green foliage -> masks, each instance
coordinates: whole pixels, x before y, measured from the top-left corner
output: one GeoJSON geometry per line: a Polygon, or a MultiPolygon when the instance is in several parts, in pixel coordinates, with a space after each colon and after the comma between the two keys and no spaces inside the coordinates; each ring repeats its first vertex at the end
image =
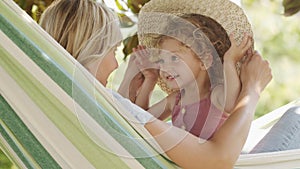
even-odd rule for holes
{"type": "Polygon", "coordinates": [[[14,0],[17,4],[29,14],[34,20],[38,22],[39,18],[42,13],[54,0],[14,0]]]}
{"type": "Polygon", "coordinates": [[[296,14],[300,9],[300,1],[298,0],[283,0],[283,3],[282,4],[284,8],[284,15],[286,16],[290,16],[296,14]]]}
{"type": "Polygon", "coordinates": [[[128,6],[131,10],[133,13],[138,14],[140,10],[144,4],[150,1],[151,0],[127,0],[128,6]]]}
{"type": "MultiPolygon", "coordinates": [[[[136,16],[139,12],[143,5],[144,5],[151,0],[126,0],[128,1],[122,0],[115,0],[115,3],[120,12],[118,12],[118,15],[123,17],[120,17],[120,22],[122,27],[127,27],[134,26],[134,22],[132,21],[128,15],[128,13],[129,13],[136,16]]],[[[132,53],[132,48],[136,47],[138,44],[138,39],[136,33],[135,35],[128,37],[123,41],[124,46],[123,50],[124,56],[124,61],[128,55],[132,53]]]]}
{"type": "Polygon", "coordinates": [[[126,60],[127,56],[131,53],[132,53],[132,49],[136,47],[137,47],[138,43],[138,38],[136,33],[135,35],[128,37],[123,41],[124,45],[123,51],[124,55],[125,55],[123,59],[126,60]]]}
{"type": "Polygon", "coordinates": [[[299,15],[296,15],[288,17],[284,17],[283,13],[283,9],[280,3],[275,1],[255,0],[257,1],[248,0],[243,2],[248,5],[244,5],[247,14],[249,17],[253,27],[255,43],[255,47],[270,63],[272,69],[273,79],[262,94],[259,104],[257,108],[256,117],[259,117],[287,103],[299,98],[300,88],[300,82],[298,78],[300,71],[299,67],[300,63],[300,50],[299,46],[300,40],[299,15]]]}

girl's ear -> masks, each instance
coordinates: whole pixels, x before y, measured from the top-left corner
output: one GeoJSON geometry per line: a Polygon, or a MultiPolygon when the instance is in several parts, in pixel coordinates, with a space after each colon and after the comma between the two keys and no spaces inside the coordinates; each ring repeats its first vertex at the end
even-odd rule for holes
{"type": "Polygon", "coordinates": [[[205,55],[201,60],[201,68],[202,70],[206,70],[210,68],[212,65],[213,61],[213,57],[211,53],[209,53],[205,55]]]}

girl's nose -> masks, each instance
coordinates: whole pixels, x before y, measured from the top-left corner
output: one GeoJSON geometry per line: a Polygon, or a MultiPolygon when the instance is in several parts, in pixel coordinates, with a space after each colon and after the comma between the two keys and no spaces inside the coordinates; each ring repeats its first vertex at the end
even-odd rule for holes
{"type": "Polygon", "coordinates": [[[175,67],[174,63],[168,61],[164,61],[166,62],[159,64],[160,69],[165,70],[173,70],[176,66],[175,67]]]}
{"type": "Polygon", "coordinates": [[[169,64],[164,64],[164,66],[161,65],[160,68],[160,72],[163,72],[168,74],[172,74],[173,71],[174,73],[174,69],[175,70],[173,66],[169,64]]]}

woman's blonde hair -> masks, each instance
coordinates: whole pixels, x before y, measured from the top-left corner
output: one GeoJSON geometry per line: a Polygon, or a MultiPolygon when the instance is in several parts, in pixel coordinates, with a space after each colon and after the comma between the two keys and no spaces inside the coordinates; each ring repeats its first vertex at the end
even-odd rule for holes
{"type": "Polygon", "coordinates": [[[44,30],[45,30],[76,59],[83,65],[84,65],[98,58],[106,55],[112,47],[116,46],[122,39],[117,18],[113,12],[103,5],[92,0],[56,0],[45,10],[40,19],[40,24],[44,30]]]}

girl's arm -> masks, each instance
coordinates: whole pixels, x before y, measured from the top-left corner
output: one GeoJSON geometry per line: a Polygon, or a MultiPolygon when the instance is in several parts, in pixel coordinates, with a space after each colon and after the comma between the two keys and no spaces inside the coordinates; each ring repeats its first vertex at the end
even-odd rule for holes
{"type": "Polygon", "coordinates": [[[234,35],[230,35],[231,46],[224,56],[223,70],[224,74],[224,86],[217,86],[216,89],[219,92],[214,92],[219,101],[218,100],[218,105],[225,109],[223,110],[228,113],[232,112],[233,108],[234,108],[241,89],[241,84],[239,76],[236,68],[237,62],[241,60],[243,56],[245,56],[247,52],[248,51],[249,51],[252,45],[252,41],[250,37],[246,34],[242,42],[238,45],[236,41],[233,36],[234,35]]]}
{"type": "Polygon", "coordinates": [[[136,98],[137,93],[144,81],[143,75],[142,74],[134,62],[136,56],[132,55],[131,55],[129,59],[127,68],[125,72],[124,77],[122,81],[118,90],[118,93],[122,95],[123,97],[127,98],[132,102],[134,103],[136,98]]]}
{"type": "Polygon", "coordinates": [[[145,110],[149,109],[150,98],[155,86],[158,79],[159,73],[159,68],[157,64],[150,61],[150,56],[151,58],[150,52],[143,46],[140,45],[136,47],[138,48],[134,48],[133,51],[136,56],[135,62],[141,73],[143,74],[144,80],[141,86],[141,87],[137,93],[136,98],[134,103],[136,104],[145,110]]]}
{"type": "Polygon", "coordinates": [[[152,80],[147,78],[146,77],[140,89],[137,93],[135,101],[135,105],[136,104],[145,110],[147,110],[149,109],[150,99],[153,91],[156,84],[156,80],[152,80]]]}
{"type": "Polygon", "coordinates": [[[124,78],[118,90],[118,91],[123,97],[128,98],[134,103],[146,110],[149,108],[150,99],[152,91],[153,91],[157,81],[158,77],[158,68],[156,64],[150,62],[149,59],[150,55],[148,51],[142,46],[138,46],[137,48],[133,48],[133,53],[130,58],[125,74],[124,78]]]}
{"type": "Polygon", "coordinates": [[[248,134],[249,129],[254,115],[259,96],[262,91],[272,78],[271,72],[268,63],[262,59],[260,55],[256,54],[252,57],[251,62],[247,61],[243,66],[241,76],[242,88],[232,114],[225,122],[219,130],[215,133],[213,137],[202,144],[199,143],[200,139],[187,132],[173,126],[168,125],[162,121],[156,120],[146,123],[145,127],[155,138],[156,140],[171,159],[182,168],[195,168],[216,169],[214,168],[232,169],[236,160],[239,156],[248,134]]]}

